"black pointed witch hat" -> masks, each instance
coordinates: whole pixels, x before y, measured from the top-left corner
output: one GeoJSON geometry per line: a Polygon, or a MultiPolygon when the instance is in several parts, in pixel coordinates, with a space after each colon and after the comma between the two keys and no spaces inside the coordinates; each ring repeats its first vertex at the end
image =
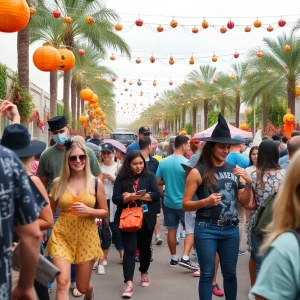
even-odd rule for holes
{"type": "Polygon", "coordinates": [[[241,141],[239,140],[232,139],[231,136],[229,128],[227,123],[223,116],[222,117],[221,112],[218,117],[218,122],[212,133],[211,137],[199,138],[198,139],[202,141],[208,142],[212,142],[226,144],[230,144],[232,145],[237,144],[241,144],[241,141]]]}

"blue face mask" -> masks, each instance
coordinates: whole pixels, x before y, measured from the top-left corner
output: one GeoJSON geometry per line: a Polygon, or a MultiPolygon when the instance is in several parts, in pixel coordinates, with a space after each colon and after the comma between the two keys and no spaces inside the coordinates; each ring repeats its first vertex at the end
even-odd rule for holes
{"type": "Polygon", "coordinates": [[[63,145],[67,139],[67,137],[66,133],[60,133],[62,134],[57,134],[53,136],[54,141],[59,145],[63,145]]]}

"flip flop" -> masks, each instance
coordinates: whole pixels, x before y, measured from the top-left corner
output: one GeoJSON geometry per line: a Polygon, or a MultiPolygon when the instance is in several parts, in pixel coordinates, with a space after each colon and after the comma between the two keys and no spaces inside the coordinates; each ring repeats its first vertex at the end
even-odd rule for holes
{"type": "Polygon", "coordinates": [[[82,295],[78,290],[76,287],[76,285],[71,285],[70,289],[71,289],[73,297],[81,297],[82,295]]]}

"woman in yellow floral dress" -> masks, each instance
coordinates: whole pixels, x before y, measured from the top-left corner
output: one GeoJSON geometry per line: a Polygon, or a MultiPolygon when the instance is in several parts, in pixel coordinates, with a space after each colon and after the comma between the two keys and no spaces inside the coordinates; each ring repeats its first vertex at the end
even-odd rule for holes
{"type": "Polygon", "coordinates": [[[106,218],[108,214],[107,204],[103,184],[91,174],[85,146],[78,142],[68,140],[65,144],[66,148],[64,156],[62,170],[60,176],[53,181],[53,186],[49,196],[53,213],[59,208],[60,212],[59,217],[54,227],[45,251],[52,259],[54,265],[60,269],[61,273],[57,278],[57,285],[56,300],[69,300],[70,273],[70,264],[76,264],[76,284],[79,291],[84,294],[86,300],[93,299],[93,287],[90,281],[94,261],[102,257],[103,253],[100,246],[100,241],[96,224],[94,218],[106,218]],[[95,195],[96,189],[97,185],[97,195],[95,195]]]}

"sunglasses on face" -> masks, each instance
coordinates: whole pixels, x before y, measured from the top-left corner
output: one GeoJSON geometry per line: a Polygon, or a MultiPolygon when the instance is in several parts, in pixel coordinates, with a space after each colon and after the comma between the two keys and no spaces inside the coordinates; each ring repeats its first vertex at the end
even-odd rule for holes
{"type": "Polygon", "coordinates": [[[69,156],[69,161],[74,163],[75,161],[76,163],[79,158],[80,162],[81,162],[85,161],[87,156],[84,154],[82,155],[77,155],[79,156],[73,155],[75,156],[69,156]]]}

